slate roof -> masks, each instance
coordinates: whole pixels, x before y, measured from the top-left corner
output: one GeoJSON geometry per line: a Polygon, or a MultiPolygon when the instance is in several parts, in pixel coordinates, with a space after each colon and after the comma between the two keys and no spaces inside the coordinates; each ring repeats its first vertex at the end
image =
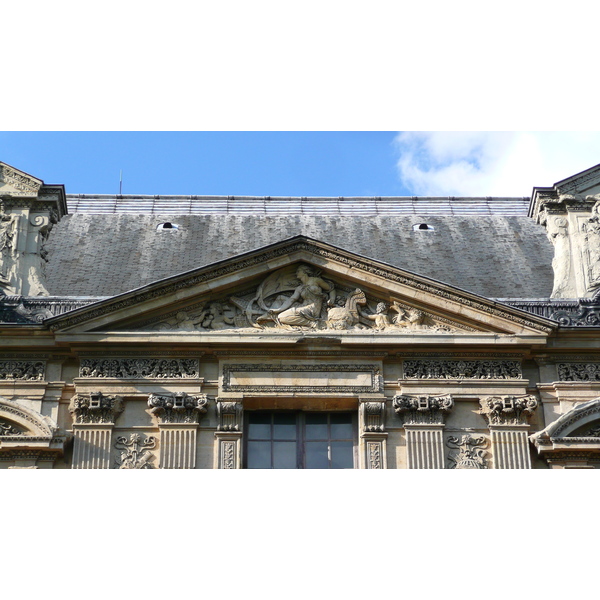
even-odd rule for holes
{"type": "Polygon", "coordinates": [[[529,199],[523,198],[430,198],[294,199],[179,197],[104,196],[71,196],[67,197],[70,212],[53,229],[48,242],[47,288],[52,296],[112,296],[173,275],[200,267],[298,235],[305,235],[366,257],[378,260],[490,298],[549,298],[553,277],[551,264],[554,251],[543,228],[526,216],[529,199]],[[166,221],[178,224],[178,230],[156,230],[157,225],[166,221]],[[414,231],[412,226],[422,222],[434,227],[433,231],[414,231]]]}

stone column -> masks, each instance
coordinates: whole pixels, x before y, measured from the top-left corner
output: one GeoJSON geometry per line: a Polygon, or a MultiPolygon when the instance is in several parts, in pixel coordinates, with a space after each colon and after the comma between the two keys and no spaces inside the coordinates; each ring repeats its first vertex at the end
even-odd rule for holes
{"type": "Polygon", "coordinates": [[[243,409],[241,401],[222,398],[217,398],[217,416],[218,422],[215,437],[217,447],[215,453],[215,468],[220,469],[237,469],[241,468],[242,420],[243,409]]]}
{"type": "Polygon", "coordinates": [[[194,396],[181,392],[169,394],[150,394],[148,401],[148,405],[152,414],[156,415],[159,421],[158,427],[160,432],[159,465],[162,469],[194,469],[196,464],[197,432],[200,418],[207,412],[208,398],[205,394],[194,396]]]}
{"type": "Polygon", "coordinates": [[[525,396],[496,396],[480,399],[481,413],[488,422],[491,438],[495,469],[531,469],[531,461],[528,437],[529,427],[528,422],[539,403],[535,397],[527,395],[525,396]]]}
{"type": "Polygon", "coordinates": [[[393,405],[396,413],[404,418],[404,426],[407,442],[407,465],[409,469],[445,469],[443,434],[446,416],[453,407],[453,401],[451,395],[431,396],[418,396],[396,395],[393,400],[393,405]]]}
{"type": "Polygon", "coordinates": [[[94,392],[87,394],[76,394],[71,400],[69,408],[74,420],[73,428],[74,442],[72,469],[110,469],[110,458],[114,425],[116,418],[123,410],[123,399],[119,396],[105,396],[99,392],[94,392]]]}
{"type": "Polygon", "coordinates": [[[359,409],[360,453],[360,458],[359,467],[369,469],[387,469],[387,439],[388,435],[385,431],[385,423],[386,405],[385,400],[379,401],[374,401],[371,399],[360,399],[359,409]]]}

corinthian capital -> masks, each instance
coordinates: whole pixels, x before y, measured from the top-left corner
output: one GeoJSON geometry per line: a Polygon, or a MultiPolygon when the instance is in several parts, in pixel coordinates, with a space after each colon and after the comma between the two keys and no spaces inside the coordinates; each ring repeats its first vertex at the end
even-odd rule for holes
{"type": "Polygon", "coordinates": [[[69,406],[69,410],[73,416],[74,422],[78,424],[87,423],[114,424],[116,418],[123,410],[123,399],[119,396],[106,396],[99,392],[93,392],[86,394],[77,394],[72,398],[69,406]]]}
{"type": "Polygon", "coordinates": [[[527,424],[533,413],[538,406],[539,402],[534,396],[528,395],[524,396],[493,396],[480,399],[480,412],[488,421],[489,425],[523,425],[527,424]]]}
{"type": "Polygon", "coordinates": [[[148,401],[148,405],[151,413],[156,415],[161,423],[198,423],[201,416],[207,412],[208,397],[204,394],[193,396],[183,392],[168,394],[150,394],[148,401]]]}
{"type": "Polygon", "coordinates": [[[404,424],[436,424],[443,425],[445,417],[451,410],[454,405],[451,395],[430,396],[426,395],[413,396],[403,395],[396,395],[393,399],[393,406],[397,414],[403,416],[404,420],[404,424]]]}

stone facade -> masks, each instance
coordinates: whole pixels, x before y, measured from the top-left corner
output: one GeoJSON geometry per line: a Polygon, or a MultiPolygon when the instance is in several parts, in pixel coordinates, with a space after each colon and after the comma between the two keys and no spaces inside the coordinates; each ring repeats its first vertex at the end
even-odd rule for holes
{"type": "MultiPolygon", "coordinates": [[[[0,355],[0,468],[153,469],[324,468],[399,469],[481,469],[596,468],[600,463],[600,353],[593,344],[600,322],[589,316],[595,314],[600,237],[597,233],[600,201],[600,166],[548,188],[534,188],[527,227],[519,224],[520,232],[532,230],[554,253],[547,299],[523,290],[508,299],[474,292],[466,279],[460,285],[432,277],[424,258],[419,270],[404,270],[401,260],[385,261],[356,252],[353,240],[337,245],[299,233],[293,237],[272,234],[268,244],[189,269],[173,267],[169,276],[136,285],[121,293],[108,293],[99,276],[95,295],[48,295],[56,286],[44,265],[60,256],[46,251],[70,201],[60,186],[50,186],[0,162],[0,287],[0,327],[4,342],[0,355]]],[[[364,219],[359,247],[374,239],[381,216],[364,219]]],[[[185,229],[183,217],[178,228],[153,227],[153,236],[178,236],[185,229]]],[[[438,224],[426,232],[411,227],[408,236],[435,236],[444,228],[438,224]]],[[[270,224],[257,218],[256,229],[270,224]]],[[[120,246],[117,229],[112,245],[120,246]]],[[[461,247],[451,251],[459,261],[461,247]]],[[[410,200],[398,198],[397,208],[410,200]]]]}

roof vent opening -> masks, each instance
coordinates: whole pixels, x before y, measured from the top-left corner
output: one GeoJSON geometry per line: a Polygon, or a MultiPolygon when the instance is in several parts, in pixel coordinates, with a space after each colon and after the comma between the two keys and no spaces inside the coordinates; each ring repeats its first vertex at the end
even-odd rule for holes
{"type": "Polygon", "coordinates": [[[434,227],[426,223],[421,223],[413,225],[413,231],[435,231],[434,227]]]}
{"type": "Polygon", "coordinates": [[[161,223],[157,226],[156,231],[162,230],[176,230],[180,227],[178,225],[170,222],[164,222],[166,223],[161,223]]]}

